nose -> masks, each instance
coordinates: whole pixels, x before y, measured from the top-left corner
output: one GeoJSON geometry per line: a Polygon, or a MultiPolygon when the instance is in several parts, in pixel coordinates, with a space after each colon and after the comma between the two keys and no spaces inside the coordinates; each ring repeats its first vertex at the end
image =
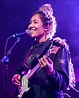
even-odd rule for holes
{"type": "Polygon", "coordinates": [[[28,29],[34,28],[33,27],[33,23],[31,23],[28,25],[28,29]]]}

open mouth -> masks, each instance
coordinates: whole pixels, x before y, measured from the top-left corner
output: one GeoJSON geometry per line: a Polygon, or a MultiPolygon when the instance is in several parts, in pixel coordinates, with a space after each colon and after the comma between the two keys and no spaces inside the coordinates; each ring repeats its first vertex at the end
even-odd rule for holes
{"type": "Polygon", "coordinates": [[[37,30],[35,29],[30,29],[30,33],[32,33],[37,30]]]}

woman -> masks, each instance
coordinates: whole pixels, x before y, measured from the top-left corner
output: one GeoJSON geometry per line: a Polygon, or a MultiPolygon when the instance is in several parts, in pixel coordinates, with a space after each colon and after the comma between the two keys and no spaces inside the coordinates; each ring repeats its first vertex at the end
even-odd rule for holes
{"type": "Polygon", "coordinates": [[[21,96],[21,95],[18,96],[19,98],[63,98],[63,95],[62,90],[66,89],[68,87],[69,83],[69,59],[70,61],[68,46],[67,48],[66,42],[59,38],[54,38],[54,35],[56,31],[56,26],[57,26],[55,18],[53,15],[53,10],[50,4],[44,4],[38,9],[32,17],[30,21],[30,25],[29,23],[28,28],[29,29],[31,33],[29,35],[36,40],[35,41],[35,42],[31,48],[26,52],[23,60],[16,70],[14,75],[12,79],[12,81],[19,89],[22,85],[20,84],[22,83],[21,80],[24,75],[27,75],[28,81],[28,85],[30,88],[26,91],[25,89],[23,93],[20,91],[22,95],[22,97],[21,96]],[[36,65],[37,67],[37,68],[35,67],[36,65]],[[30,74],[31,72],[31,76],[30,74]]]}

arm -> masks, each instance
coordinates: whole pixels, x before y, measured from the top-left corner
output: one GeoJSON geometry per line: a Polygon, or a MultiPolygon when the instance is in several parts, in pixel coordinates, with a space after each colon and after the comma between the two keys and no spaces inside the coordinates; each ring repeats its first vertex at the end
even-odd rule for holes
{"type": "Polygon", "coordinates": [[[51,85],[53,85],[58,89],[64,89],[68,86],[69,82],[69,56],[67,55],[69,55],[67,50],[64,46],[64,48],[61,48],[57,53],[55,56],[55,60],[53,62],[53,69],[54,69],[52,73],[48,75],[48,79],[51,85]],[[53,81],[53,82],[52,83],[52,81],[53,81]]]}
{"type": "Polygon", "coordinates": [[[21,64],[19,65],[18,65],[16,70],[12,78],[12,83],[19,87],[20,87],[21,74],[21,72],[23,68],[22,64],[21,64]]]}
{"type": "Polygon", "coordinates": [[[17,67],[12,78],[12,83],[16,85],[16,86],[20,86],[21,82],[20,84],[22,73],[23,70],[24,72],[24,66],[22,64],[23,61],[25,56],[26,56],[27,50],[25,54],[23,57],[22,61],[21,62],[17,67]]]}
{"type": "Polygon", "coordinates": [[[54,53],[53,53],[50,58],[46,58],[45,56],[39,60],[40,65],[44,70],[47,75],[50,86],[51,87],[55,87],[55,89],[65,89],[68,85],[69,82],[68,73],[69,75],[68,70],[68,65],[69,61],[68,52],[66,48],[64,47],[62,48],[60,48],[55,55],[54,53]]]}

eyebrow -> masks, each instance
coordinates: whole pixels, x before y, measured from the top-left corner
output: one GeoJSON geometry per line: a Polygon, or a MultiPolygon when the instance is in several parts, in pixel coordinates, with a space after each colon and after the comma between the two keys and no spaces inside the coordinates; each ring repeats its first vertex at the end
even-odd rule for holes
{"type": "Polygon", "coordinates": [[[36,19],[32,20],[30,21],[39,21],[36,19]]]}
{"type": "Polygon", "coordinates": [[[38,21],[37,22],[39,21],[35,19],[34,20],[30,20],[30,24],[32,21],[34,22],[38,21]]]}

